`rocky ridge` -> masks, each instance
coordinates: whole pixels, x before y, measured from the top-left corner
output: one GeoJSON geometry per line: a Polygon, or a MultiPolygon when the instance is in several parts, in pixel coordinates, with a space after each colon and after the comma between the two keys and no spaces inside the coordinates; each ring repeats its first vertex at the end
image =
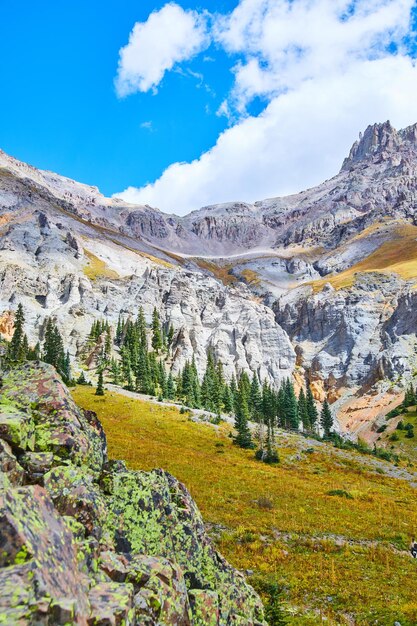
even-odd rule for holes
{"type": "Polygon", "coordinates": [[[52,367],[43,364],[29,364],[5,374],[2,384],[0,403],[0,478],[2,486],[0,498],[1,537],[0,564],[0,624],[142,625],[190,626],[265,625],[261,600],[240,574],[232,568],[216,551],[206,534],[200,513],[185,486],[164,471],[140,472],[128,471],[123,461],[108,461],[105,435],[94,413],[78,409],[52,367]]]}

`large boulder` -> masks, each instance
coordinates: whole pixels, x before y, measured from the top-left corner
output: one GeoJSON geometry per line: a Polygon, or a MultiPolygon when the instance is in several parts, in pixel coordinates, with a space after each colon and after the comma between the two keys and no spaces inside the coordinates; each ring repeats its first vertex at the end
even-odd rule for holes
{"type": "Polygon", "coordinates": [[[0,440],[0,624],[15,625],[146,626],[228,626],[235,625],[260,626],[265,625],[261,600],[241,574],[232,568],[215,549],[206,533],[198,508],[184,485],[164,471],[140,472],[129,471],[123,462],[108,460],[105,436],[97,417],[76,407],[68,391],[51,367],[43,364],[31,364],[4,374],[1,400],[7,411],[0,424],[8,424],[1,433],[8,438],[0,440]]]}

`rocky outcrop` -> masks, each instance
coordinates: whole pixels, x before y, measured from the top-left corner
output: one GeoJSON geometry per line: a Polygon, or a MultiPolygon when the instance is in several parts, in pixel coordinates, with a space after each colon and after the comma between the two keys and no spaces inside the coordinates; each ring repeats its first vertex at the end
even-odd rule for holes
{"type": "Polygon", "coordinates": [[[417,342],[417,321],[414,312],[417,293],[396,276],[376,273],[367,273],[356,277],[353,287],[337,290],[328,284],[317,294],[309,287],[303,287],[298,293],[291,292],[279,298],[274,305],[277,319],[297,347],[297,361],[308,373],[310,378],[326,381],[326,389],[366,389],[379,380],[386,379],[394,380],[399,377],[411,379],[417,364],[416,352],[417,342]]]}
{"type": "Polygon", "coordinates": [[[109,461],[106,451],[106,438],[95,414],[77,408],[68,392],[51,367],[43,364],[30,364],[4,375],[0,407],[0,463],[2,488],[0,498],[0,621],[5,624],[108,625],[224,626],[228,625],[259,626],[265,624],[260,599],[241,574],[232,568],[216,551],[206,534],[200,513],[185,487],[165,471],[139,472],[129,471],[122,461],[109,461]]]}

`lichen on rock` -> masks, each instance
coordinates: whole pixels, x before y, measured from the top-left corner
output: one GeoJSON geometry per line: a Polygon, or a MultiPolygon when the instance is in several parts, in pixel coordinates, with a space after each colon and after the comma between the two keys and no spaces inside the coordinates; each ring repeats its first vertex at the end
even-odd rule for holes
{"type": "Polygon", "coordinates": [[[4,374],[0,409],[0,486],[0,624],[27,624],[143,626],[226,626],[233,624],[260,626],[265,624],[262,604],[257,594],[246,582],[242,574],[233,569],[215,549],[207,535],[198,508],[184,485],[162,470],[136,472],[128,470],[123,462],[108,460],[105,434],[94,413],[79,409],[52,367],[42,364],[30,364],[4,374]]]}

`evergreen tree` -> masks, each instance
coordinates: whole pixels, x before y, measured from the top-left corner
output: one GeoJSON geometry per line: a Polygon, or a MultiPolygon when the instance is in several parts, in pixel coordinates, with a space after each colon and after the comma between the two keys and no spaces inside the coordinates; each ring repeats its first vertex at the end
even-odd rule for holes
{"type": "Polygon", "coordinates": [[[251,417],[253,421],[259,422],[260,420],[263,408],[263,397],[261,393],[260,387],[257,375],[254,373],[252,378],[250,390],[249,403],[249,408],[251,417]]]}
{"type": "Polygon", "coordinates": [[[70,383],[72,379],[71,376],[71,367],[70,356],[68,351],[67,349],[63,362],[63,366],[62,375],[63,379],[66,384],[70,383]]]}
{"type": "Polygon", "coordinates": [[[285,612],[282,606],[282,602],[280,589],[276,583],[272,583],[267,588],[268,599],[265,605],[265,616],[269,626],[286,626],[288,622],[285,612]]]}
{"type": "Polygon", "coordinates": [[[241,377],[239,382],[239,386],[237,392],[235,412],[235,427],[237,434],[234,439],[234,443],[240,447],[245,448],[254,448],[248,422],[250,417],[247,398],[248,398],[248,390],[245,379],[241,377]]]}
{"type": "Polygon", "coordinates": [[[284,418],[286,426],[289,428],[297,429],[299,425],[299,420],[297,402],[292,382],[288,378],[285,383],[284,390],[284,418]]]}
{"type": "Polygon", "coordinates": [[[416,400],[415,393],[412,383],[406,390],[403,405],[404,407],[408,407],[412,406],[416,404],[416,400]]]}
{"type": "Polygon", "coordinates": [[[120,384],[120,379],[121,375],[120,366],[118,362],[113,358],[111,362],[110,369],[111,370],[112,382],[113,384],[118,385],[120,384]]]}
{"type": "Polygon", "coordinates": [[[234,412],[237,395],[237,384],[236,379],[234,375],[233,374],[231,379],[230,386],[230,391],[232,399],[232,412],[233,410],[234,412]]]}
{"type": "Polygon", "coordinates": [[[154,350],[158,353],[162,347],[162,336],[160,320],[158,312],[155,307],[153,311],[152,322],[152,346],[154,350]]]}
{"type": "Polygon", "coordinates": [[[276,401],[274,393],[268,383],[264,381],[262,389],[262,412],[264,420],[267,425],[274,425],[275,418],[276,414],[276,401]]]}
{"type": "Polygon", "coordinates": [[[174,334],[174,329],[172,324],[170,324],[167,334],[167,345],[169,349],[172,345],[174,334]]]}
{"type": "Polygon", "coordinates": [[[23,361],[26,355],[24,353],[24,331],[23,329],[25,320],[24,315],[23,307],[21,303],[19,303],[16,313],[15,317],[14,326],[14,332],[10,343],[8,347],[8,352],[7,356],[9,361],[13,363],[23,361]]]}
{"type": "Polygon", "coordinates": [[[303,425],[304,432],[310,428],[310,421],[307,406],[307,402],[305,394],[303,388],[301,388],[299,393],[298,402],[298,415],[300,420],[303,425]]]}
{"type": "Polygon", "coordinates": [[[105,360],[108,361],[111,359],[112,347],[112,345],[111,332],[109,327],[108,329],[106,329],[105,341],[104,354],[105,360]]]}
{"type": "Polygon", "coordinates": [[[285,384],[281,384],[276,399],[276,408],[277,422],[279,426],[284,427],[286,426],[285,415],[285,384]]]}
{"type": "Polygon", "coordinates": [[[309,426],[313,431],[316,426],[318,418],[318,413],[315,401],[310,386],[308,386],[307,390],[306,403],[309,422],[309,426]]]}
{"type": "Polygon", "coordinates": [[[122,319],[120,314],[119,314],[116,332],[115,341],[116,345],[120,347],[122,340],[123,324],[122,319]]]}
{"type": "Polygon", "coordinates": [[[77,377],[76,383],[79,385],[87,385],[88,383],[85,376],[84,372],[82,371],[78,378],[77,377]]]}
{"type": "Polygon", "coordinates": [[[98,379],[97,386],[96,390],[95,395],[100,396],[104,396],[104,390],[103,375],[103,371],[104,370],[100,369],[98,375],[98,379]]]}
{"type": "Polygon", "coordinates": [[[166,397],[169,399],[174,399],[175,397],[175,385],[173,377],[171,372],[170,372],[167,379],[166,390],[166,397]]]}
{"type": "Polygon", "coordinates": [[[142,305],[139,309],[138,316],[136,322],[139,342],[142,348],[143,349],[147,350],[148,346],[147,341],[147,326],[143,308],[142,305]]]}
{"type": "Polygon", "coordinates": [[[333,425],[333,417],[329,405],[327,398],[324,401],[322,409],[320,418],[320,422],[324,432],[324,436],[328,437],[332,431],[333,425]]]}
{"type": "Polygon", "coordinates": [[[223,408],[224,412],[228,414],[232,412],[233,410],[233,395],[229,385],[226,384],[224,388],[223,397],[223,408]]]}
{"type": "Polygon", "coordinates": [[[56,324],[49,317],[46,324],[42,359],[46,362],[54,366],[63,378],[65,382],[69,382],[70,378],[67,378],[68,374],[70,377],[70,366],[69,355],[65,353],[62,337],[56,324]]]}

